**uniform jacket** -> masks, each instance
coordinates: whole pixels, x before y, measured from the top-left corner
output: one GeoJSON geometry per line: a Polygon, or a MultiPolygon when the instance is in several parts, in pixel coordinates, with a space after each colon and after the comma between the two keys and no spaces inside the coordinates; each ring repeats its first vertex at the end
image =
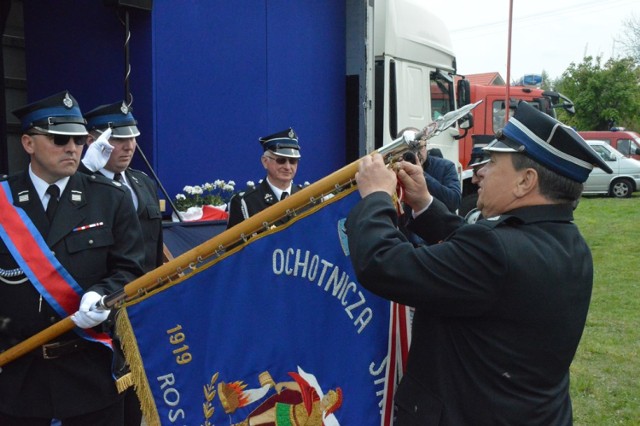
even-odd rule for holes
{"type": "MultiPolygon", "coordinates": [[[[127,180],[138,199],[137,214],[142,230],[143,238],[145,245],[145,259],[143,264],[143,268],[146,273],[163,264],[163,258],[162,214],[160,209],[156,182],[143,172],[129,167],[125,172],[127,180]]],[[[85,167],[81,162],[79,169],[82,173],[93,174],[90,170],[85,167]]],[[[99,171],[94,174],[97,174],[102,175],[99,171]]]]}
{"type": "Polygon", "coordinates": [[[461,193],[460,180],[454,163],[449,160],[437,157],[432,155],[428,155],[423,165],[428,189],[432,196],[444,203],[451,212],[456,212],[460,205],[461,199],[461,193]]]}
{"type": "Polygon", "coordinates": [[[568,205],[550,205],[521,208],[496,218],[485,219],[465,226],[437,200],[412,224],[413,230],[426,240],[435,227],[447,227],[452,233],[439,244],[414,248],[396,228],[397,213],[390,197],[382,192],[376,192],[361,200],[348,217],[347,228],[351,258],[359,283],[378,295],[415,308],[412,327],[412,339],[407,368],[396,394],[399,426],[416,425],[572,425],[572,412],[569,391],[569,367],[577,348],[585,323],[592,289],[593,269],[590,251],[572,220],[572,207],[568,205]]]}
{"type": "MultiPolygon", "coordinates": [[[[244,192],[241,192],[233,196],[230,202],[229,215],[227,229],[237,224],[276,203],[278,200],[265,178],[261,183],[254,188],[244,192]]],[[[292,184],[292,194],[300,190],[299,186],[292,184]]],[[[287,221],[286,218],[275,223],[277,225],[281,225],[287,221]]]]}
{"type": "MultiPolygon", "coordinates": [[[[25,172],[8,178],[13,197],[13,204],[23,208],[61,264],[84,290],[107,294],[113,293],[142,274],[141,264],[144,254],[140,226],[133,213],[134,207],[130,196],[120,184],[104,178],[77,173],[71,177],[60,199],[51,230],[41,202],[28,174],[25,172]],[[92,224],[100,225],[74,232],[75,228],[92,224]],[[20,192],[22,201],[17,199],[20,192]]],[[[0,375],[0,411],[16,416],[65,417],[95,411],[111,404],[119,397],[111,373],[112,351],[98,343],[92,343],[89,348],[54,359],[46,360],[40,355],[42,351],[37,349],[5,365],[0,375]]],[[[23,277],[14,277],[12,285],[0,280],[0,317],[11,319],[10,323],[0,334],[0,350],[8,348],[59,321],[61,317],[47,303],[28,280],[19,284],[14,282],[23,277]]],[[[0,269],[14,269],[17,265],[4,243],[0,240],[0,269]]],[[[75,339],[79,336],[72,331],[54,339],[60,341],[75,339]]]]}

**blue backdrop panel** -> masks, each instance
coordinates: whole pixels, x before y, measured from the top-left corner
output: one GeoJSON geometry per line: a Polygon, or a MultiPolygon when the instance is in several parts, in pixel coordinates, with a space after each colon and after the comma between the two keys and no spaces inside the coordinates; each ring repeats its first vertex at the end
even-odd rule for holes
{"type": "Polygon", "coordinates": [[[258,138],[291,126],[299,133],[303,158],[296,180],[300,183],[316,180],[344,165],[344,6],[338,2],[302,2],[280,1],[261,2],[246,0],[230,2],[190,2],[188,7],[176,8],[172,2],[158,2],[154,7],[154,43],[158,154],[158,167],[163,176],[172,176],[167,185],[172,196],[188,184],[199,184],[217,179],[234,180],[242,189],[248,180],[257,181],[265,176],[259,160],[261,149],[258,138]]]}
{"type": "MultiPolygon", "coordinates": [[[[234,180],[241,190],[248,180],[257,181],[266,175],[259,161],[261,150],[258,138],[291,126],[299,133],[303,158],[296,179],[298,183],[313,182],[342,167],[345,162],[345,11],[343,2],[272,0],[238,0],[231,2],[216,0],[195,0],[183,1],[155,0],[152,11],[130,9],[130,82],[134,111],[142,134],[137,140],[172,199],[186,185],[197,185],[217,179],[234,180]]],[[[83,111],[124,98],[124,11],[104,6],[102,1],[57,0],[53,2],[24,0],[28,90],[29,100],[35,100],[68,88],[77,99],[83,111]]],[[[148,171],[138,155],[133,166],[148,171]]]]}

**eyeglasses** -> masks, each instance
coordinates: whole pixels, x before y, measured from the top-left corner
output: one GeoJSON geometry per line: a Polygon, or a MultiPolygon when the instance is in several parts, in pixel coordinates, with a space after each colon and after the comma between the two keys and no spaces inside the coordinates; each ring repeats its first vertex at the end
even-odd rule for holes
{"type": "Polygon", "coordinates": [[[270,159],[276,161],[276,163],[280,165],[284,165],[287,161],[292,165],[297,165],[300,159],[296,158],[283,157],[279,157],[273,158],[275,157],[266,156],[270,159]]]}
{"type": "Polygon", "coordinates": [[[85,145],[87,140],[87,135],[81,135],[78,136],[74,135],[61,135],[55,134],[33,133],[26,133],[30,136],[38,136],[36,135],[44,136],[48,138],[53,141],[55,145],[59,146],[63,146],[67,145],[70,139],[73,138],[74,143],[79,146],[85,145]]]}

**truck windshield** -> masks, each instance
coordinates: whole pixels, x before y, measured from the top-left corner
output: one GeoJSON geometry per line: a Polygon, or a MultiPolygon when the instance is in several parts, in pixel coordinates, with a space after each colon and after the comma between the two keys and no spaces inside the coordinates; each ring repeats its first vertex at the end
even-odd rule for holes
{"type": "MultiPolygon", "coordinates": [[[[500,129],[504,128],[505,124],[505,104],[504,100],[497,100],[493,102],[492,109],[492,114],[493,132],[496,133],[500,129]]],[[[550,107],[548,102],[543,98],[539,98],[532,101],[525,101],[529,104],[538,109],[540,109],[547,114],[555,118],[555,111],[550,107]]],[[[511,99],[511,107],[509,111],[509,119],[513,116],[517,102],[517,100],[511,99]]]]}

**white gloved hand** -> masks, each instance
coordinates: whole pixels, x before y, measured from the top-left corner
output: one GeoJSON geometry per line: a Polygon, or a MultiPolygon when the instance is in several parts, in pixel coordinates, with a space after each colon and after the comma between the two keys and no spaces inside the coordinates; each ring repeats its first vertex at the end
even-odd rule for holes
{"type": "Polygon", "coordinates": [[[77,327],[84,329],[94,327],[106,320],[111,310],[102,309],[95,306],[104,297],[93,291],[91,291],[84,294],[80,303],[79,310],[71,316],[71,318],[77,327]]]}
{"type": "Polygon", "coordinates": [[[103,168],[107,163],[114,148],[114,146],[110,145],[108,141],[112,133],[112,129],[108,127],[94,142],[89,145],[82,161],[87,168],[93,172],[95,172],[103,168]]]}

